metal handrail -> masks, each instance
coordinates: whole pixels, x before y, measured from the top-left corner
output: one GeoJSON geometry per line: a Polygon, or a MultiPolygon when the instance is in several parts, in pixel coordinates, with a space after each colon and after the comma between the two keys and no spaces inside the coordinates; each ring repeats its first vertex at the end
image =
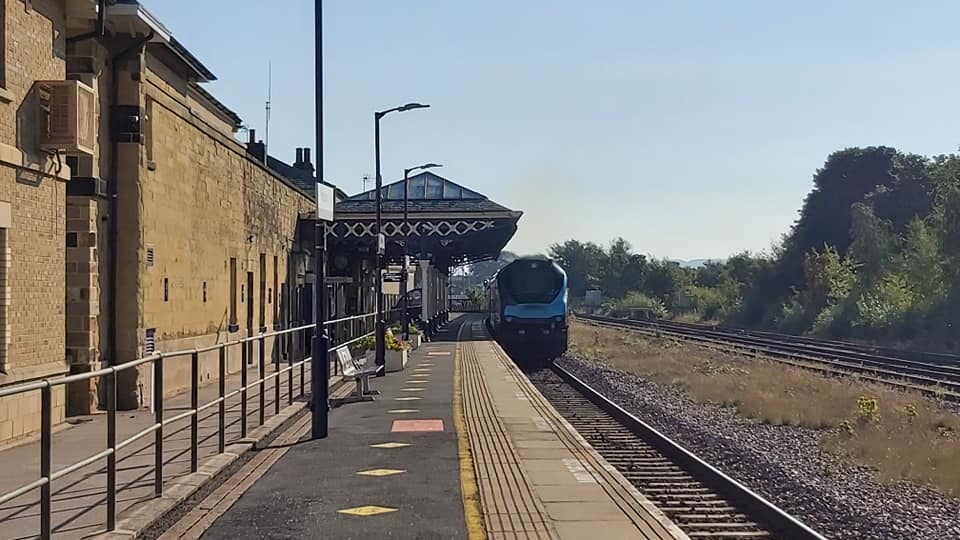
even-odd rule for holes
{"type": "MultiPolygon", "coordinates": [[[[41,488],[40,506],[41,538],[47,539],[51,537],[52,493],[51,484],[55,480],[106,458],[107,462],[107,531],[116,529],[116,458],[118,451],[154,432],[155,474],[155,496],[161,496],[163,487],[163,427],[189,418],[191,437],[191,473],[198,470],[198,440],[199,416],[202,411],[218,405],[218,454],[225,451],[226,400],[237,395],[241,395],[241,439],[247,437],[247,391],[259,385],[259,424],[264,425],[266,381],[275,379],[274,415],[279,413],[281,377],[287,375],[288,405],[293,403],[293,371],[300,367],[300,395],[304,395],[305,365],[313,360],[309,355],[294,363],[292,353],[294,334],[315,329],[315,323],[257,334],[209,346],[166,352],[157,352],[132,361],[84,373],[46,379],[0,389],[0,398],[39,390],[41,394],[41,478],[0,496],[0,505],[41,488]],[[104,377],[107,391],[107,445],[104,450],[56,471],[52,471],[52,389],[58,386],[104,377]],[[121,441],[116,441],[116,377],[118,373],[151,362],[153,369],[153,396],[155,423],[121,441]],[[163,418],[163,359],[191,356],[191,408],[170,418],[163,418]],[[219,350],[219,390],[217,398],[201,405],[199,401],[199,354],[219,350]],[[226,349],[238,345],[242,347],[241,387],[226,393],[226,349]],[[266,337],[286,336],[286,367],[280,368],[281,358],[277,355],[274,372],[267,374],[265,362],[265,347],[266,337]],[[254,341],[259,344],[259,378],[251,382],[247,380],[248,361],[254,341]]],[[[324,327],[340,323],[377,317],[375,312],[326,321],[324,327]]],[[[331,353],[373,335],[373,331],[331,347],[331,353]]]]}

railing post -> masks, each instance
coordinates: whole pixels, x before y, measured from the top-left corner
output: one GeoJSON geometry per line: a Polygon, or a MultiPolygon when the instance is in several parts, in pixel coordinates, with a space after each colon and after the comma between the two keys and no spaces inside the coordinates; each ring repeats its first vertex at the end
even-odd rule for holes
{"type": "Polygon", "coordinates": [[[197,410],[199,406],[199,354],[195,349],[191,355],[191,409],[194,411],[191,417],[190,432],[190,454],[191,472],[197,472],[198,468],[198,443],[199,413],[197,410]]]}
{"type": "Polygon", "coordinates": [[[116,371],[111,371],[106,378],[107,433],[107,447],[113,451],[107,457],[107,531],[113,531],[116,526],[116,465],[117,461],[116,450],[116,396],[117,392],[116,371]]]}
{"type": "MultiPolygon", "coordinates": [[[[300,370],[299,393],[300,397],[304,396],[305,392],[305,363],[304,361],[306,356],[302,356],[304,357],[299,358],[300,362],[300,370]]],[[[300,330],[299,332],[304,332],[304,330],[300,330]]]]}
{"type": "Polygon", "coordinates": [[[280,409],[281,391],[281,383],[282,385],[281,377],[279,373],[280,369],[280,361],[279,344],[280,342],[277,337],[274,337],[274,343],[272,349],[274,352],[272,360],[274,367],[274,399],[275,397],[274,406],[274,413],[275,415],[279,414],[280,409]]]}
{"type": "Polygon", "coordinates": [[[226,423],[225,419],[226,407],[225,399],[226,389],[226,375],[227,353],[227,345],[222,345],[219,351],[219,397],[220,399],[218,409],[218,453],[222,454],[225,450],[225,435],[226,423]]]}
{"type": "Polygon", "coordinates": [[[240,425],[241,431],[241,438],[245,439],[247,435],[247,393],[248,377],[247,368],[249,352],[247,340],[241,343],[242,356],[241,379],[241,421],[240,425]]]}
{"type": "Polygon", "coordinates": [[[156,430],[155,431],[155,462],[154,485],[155,497],[162,497],[163,481],[162,473],[163,465],[163,362],[164,358],[161,356],[153,362],[153,394],[156,430]]]}
{"type": "Polygon", "coordinates": [[[258,362],[259,380],[259,425],[262,426],[265,421],[265,393],[266,389],[265,356],[265,338],[262,332],[258,340],[259,346],[259,358],[258,362]]]}
{"type": "Polygon", "coordinates": [[[52,531],[51,526],[52,500],[51,478],[52,460],[52,409],[51,388],[48,384],[41,389],[41,476],[47,479],[41,487],[41,507],[40,511],[41,533],[41,538],[47,540],[51,538],[52,531]]]}
{"type": "MultiPolygon", "coordinates": [[[[293,401],[293,357],[289,347],[287,345],[285,353],[288,365],[287,379],[288,393],[288,405],[292,405],[293,401]]],[[[289,344],[289,336],[292,332],[289,332],[281,337],[281,341],[289,344]]]]}

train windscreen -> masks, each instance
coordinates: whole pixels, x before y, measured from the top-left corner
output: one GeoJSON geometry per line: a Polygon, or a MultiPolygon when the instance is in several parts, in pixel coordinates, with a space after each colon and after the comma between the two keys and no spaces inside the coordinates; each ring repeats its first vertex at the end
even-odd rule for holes
{"type": "Polygon", "coordinates": [[[516,303],[549,303],[557,296],[563,285],[563,276],[551,263],[544,261],[521,261],[515,263],[501,272],[500,285],[516,303]]]}

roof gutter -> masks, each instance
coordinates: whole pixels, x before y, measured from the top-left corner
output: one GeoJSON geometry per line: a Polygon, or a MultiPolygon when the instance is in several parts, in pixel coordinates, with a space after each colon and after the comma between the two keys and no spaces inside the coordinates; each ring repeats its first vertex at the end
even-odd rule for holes
{"type": "Polygon", "coordinates": [[[167,28],[151,13],[140,4],[135,2],[127,2],[125,3],[116,3],[109,6],[109,14],[111,18],[116,17],[126,17],[133,18],[141,22],[152,32],[153,36],[164,42],[169,43],[172,37],[172,32],[167,28]]]}

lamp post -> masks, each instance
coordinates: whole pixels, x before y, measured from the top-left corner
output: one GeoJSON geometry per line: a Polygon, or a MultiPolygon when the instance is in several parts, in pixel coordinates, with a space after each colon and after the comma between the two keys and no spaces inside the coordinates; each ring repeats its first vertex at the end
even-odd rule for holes
{"type": "Polygon", "coordinates": [[[375,113],[375,165],[376,211],[377,257],[377,265],[375,278],[376,286],[376,310],[377,314],[376,329],[376,352],[375,361],[377,366],[381,367],[377,374],[378,378],[385,375],[385,323],[383,310],[382,275],[385,245],[385,239],[382,232],[382,181],[380,163],[380,130],[379,125],[381,118],[392,112],[402,112],[429,107],[429,105],[417,103],[408,103],[408,104],[375,113]]]}
{"type": "Polygon", "coordinates": [[[402,263],[400,295],[404,302],[402,312],[402,329],[404,342],[409,340],[409,319],[408,315],[409,301],[406,297],[407,293],[408,271],[408,255],[407,257],[409,235],[408,212],[409,190],[409,174],[414,171],[431,169],[443,166],[435,163],[428,163],[410,168],[404,170],[404,184],[403,229],[404,233],[403,244],[403,258],[402,263]]]}
{"type": "MultiPolygon", "coordinates": [[[[315,324],[312,343],[311,366],[311,435],[314,440],[328,437],[329,389],[329,343],[325,324],[326,312],[325,257],[325,236],[326,226],[322,219],[331,219],[333,199],[331,190],[323,184],[323,110],[322,33],[322,0],[315,0],[315,104],[316,108],[315,131],[317,151],[316,182],[316,211],[314,263],[315,278],[314,282],[315,324]],[[325,204],[332,205],[325,208],[325,204]]],[[[278,378],[274,384],[281,384],[278,378]]]]}

